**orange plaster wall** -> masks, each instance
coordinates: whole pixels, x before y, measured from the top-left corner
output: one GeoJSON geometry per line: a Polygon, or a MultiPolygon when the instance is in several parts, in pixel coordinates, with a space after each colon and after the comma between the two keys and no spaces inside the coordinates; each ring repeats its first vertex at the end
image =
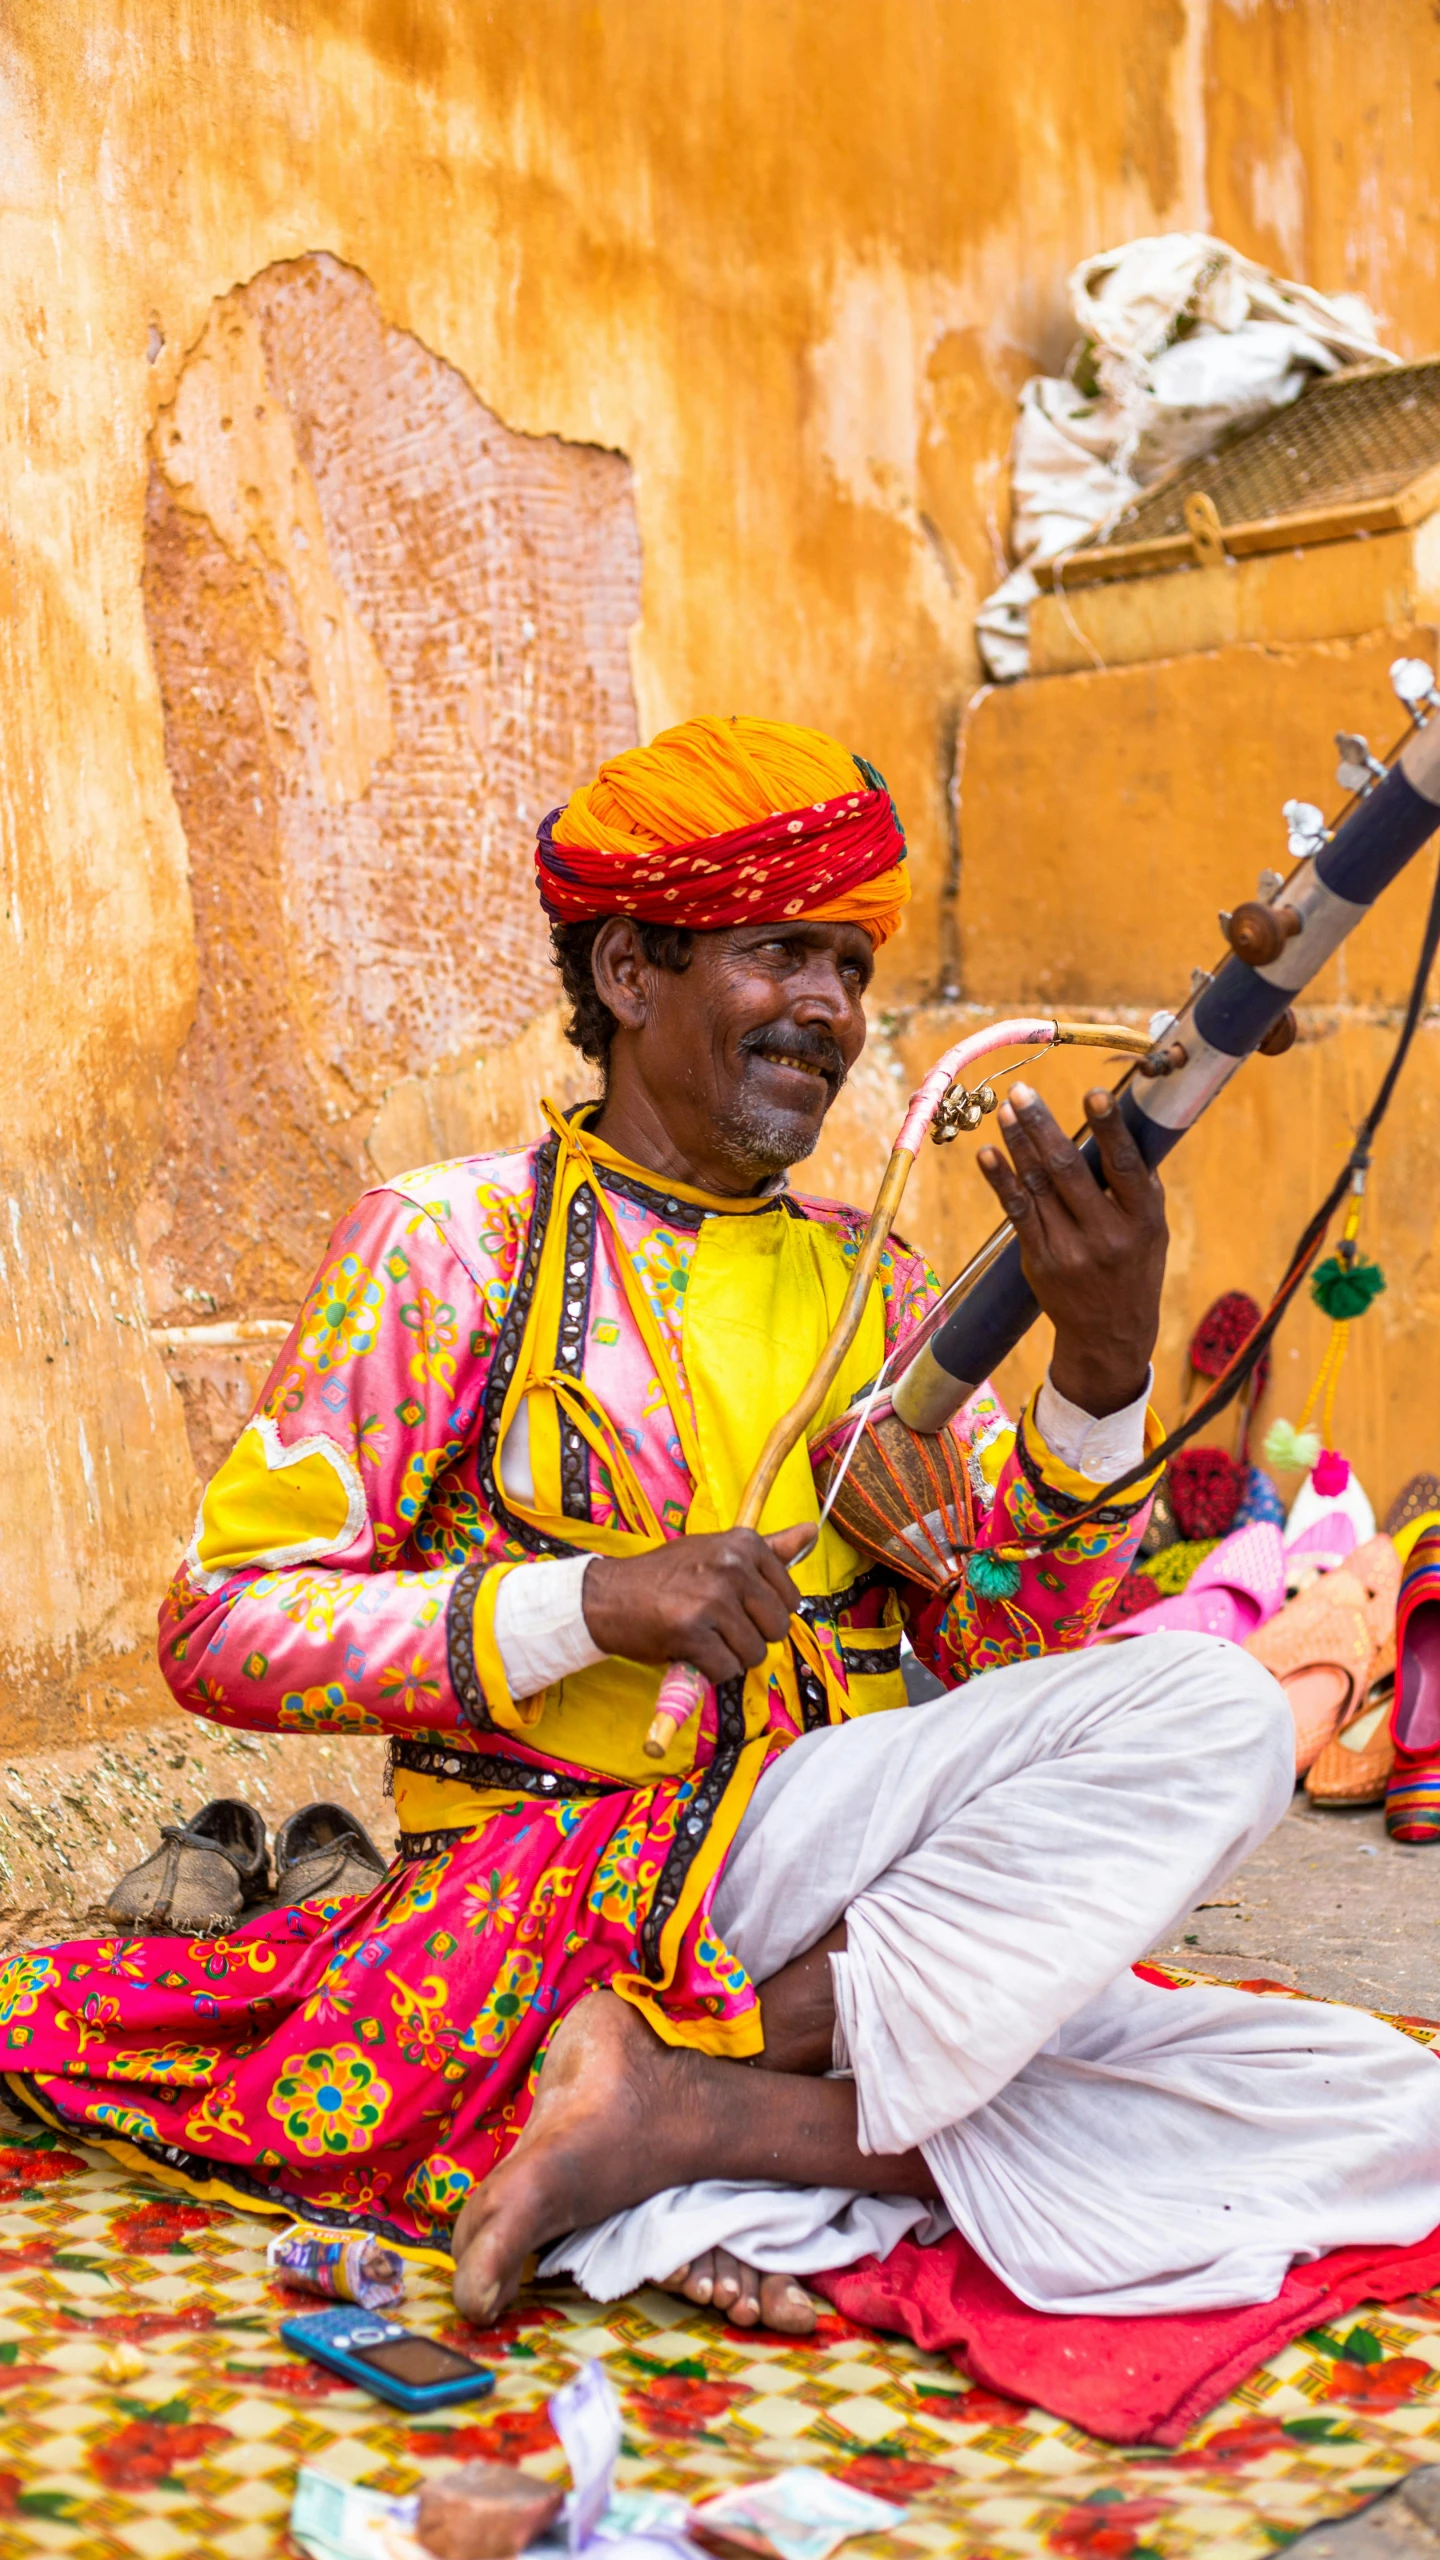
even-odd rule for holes
{"type": "Polygon", "coordinates": [[[1440,345],[1440,207],[1432,180],[1440,150],[1440,25],[1430,0],[1226,0],[1211,0],[1206,36],[1204,169],[1210,228],[1248,253],[1323,289],[1361,292],[1384,321],[1387,342],[1408,355],[1430,354],[1440,345]]]}
{"type": "MultiPolygon", "coordinates": [[[[215,1304],[264,1314],[321,1245],[338,1187],[395,1165],[402,1132],[517,1134],[554,1029],[494,1011],[507,963],[476,912],[473,1004],[454,969],[438,1012],[424,943],[449,892],[417,865],[410,912],[372,896],[403,980],[370,1049],[308,913],[287,927],[283,792],[302,782],[361,839],[375,772],[406,738],[394,591],[370,573],[390,534],[340,503],[316,406],[295,412],[300,521],[363,630],[340,654],[361,715],[315,741],[330,679],[309,662],[316,600],[279,514],[197,514],[164,473],[162,426],[236,292],[265,304],[287,263],[323,255],[362,282],[383,327],[511,437],[580,448],[631,513],[639,579],[627,699],[604,715],[646,733],[699,707],[750,707],[839,729],[887,771],[909,825],[919,895],[880,990],[897,1028],[830,1152],[852,1189],[868,1187],[908,1065],[947,1022],[909,1009],[952,978],[958,954],[949,780],[955,731],[977,675],[970,625],[1004,534],[1006,450],[1018,382],[1065,352],[1064,274],[1088,250],[1138,232],[1210,220],[1328,285],[1363,282],[1411,345],[1439,340],[1426,192],[1435,136],[1382,78],[1434,42],[1428,11],[1401,0],[1368,6],[1037,0],[1021,20],[999,0],[624,0],[63,0],[13,0],[0,41],[0,423],[6,502],[0,573],[1,922],[12,1002],[0,1051],[0,1718],[66,1741],[153,1704],[152,1613],[196,1499],[184,1374],[146,1327],[215,1304]],[[279,1217],[246,1101],[283,1088],[290,1149],[279,1217]],[[246,701],[269,763],[229,769],[246,701]],[[221,1146],[206,1165],[196,1096],[212,1096],[221,1146]]],[[[476,611],[451,770],[484,747],[505,694],[476,611]]],[[[199,1447],[243,1397],[248,1354],[187,1383],[199,1447]]],[[[1075,900],[1104,900],[1114,824],[1099,806],[1073,850],[1075,900]]],[[[1015,866],[1046,850],[1034,807],[995,788],[1015,866]]],[[[963,1224],[927,1173],[916,1216],[943,1259],[963,1224]]],[[[507,900],[529,857],[527,821],[495,833],[507,900]]],[[[573,641],[537,625],[555,700],[573,641]]],[[[594,741],[583,720],[555,756],[583,762],[594,741]]],[[[527,774],[538,790],[556,763],[529,740],[527,774]]],[[[292,379],[271,346],[269,391],[292,379]]]]}

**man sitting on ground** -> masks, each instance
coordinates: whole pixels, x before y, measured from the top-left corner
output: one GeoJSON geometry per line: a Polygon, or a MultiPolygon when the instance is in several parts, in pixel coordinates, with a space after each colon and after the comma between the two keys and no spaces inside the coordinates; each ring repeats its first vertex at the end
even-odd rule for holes
{"type": "MultiPolygon", "coordinates": [[[[1143,1983],[1128,1968],[1280,1818],[1291,1790],[1291,1719],[1270,1677],[1223,1642],[1162,1637],[1082,1651],[1136,1545],[1145,1502],[1133,1494],[1023,1566],[1018,1590],[965,1575],[937,1602],[865,1562],[820,1511],[804,1447],[784,1467],[758,1533],[728,1526],[768,1428],[808,1377],[837,1309],[863,1220],[787,1188],[861,1048],[871,962],[906,897],[903,837],[879,776],[824,736],[754,721],[697,720],[615,761],[542,830],[539,872],[578,1039],[604,1090],[519,1153],[436,1166],[370,1192],[340,1226],[254,1417],[210,1487],[162,1619],[161,1664],[185,1705],[236,1726],[390,1733],[401,1857],[372,1895],[260,1915],[214,1939],[112,1938],[26,1956],[0,1982],[10,2088],[39,2115],[189,2188],[455,2255],[460,2308],[492,2318],[538,2247],[602,2298],[648,2277],[783,2328],[814,2317],[796,2278],[953,2221],[1023,2299],[1057,2310],[1196,2308],[1268,2298],[1293,2258],[1344,2243],[1412,2240],[1440,2221],[1440,2076],[1427,2053],[1356,2013],[1143,1983]],[[657,1769],[642,1753],[663,1664],[681,1659],[706,1675],[705,1703],[657,1769]],[[902,1622],[948,1694],[907,1710],[898,1661],[902,1622]]],[[[1048,1379],[1014,1433],[988,1389],[960,1417],[984,1544],[1021,1542],[1065,1523],[1140,1459],[1164,1255],[1163,1201],[1104,1091],[1086,1103],[1107,1188],[1021,1084],[980,1164],[1021,1238],[1027,1276],[1056,1331],[1048,1379]]],[[[933,1276],[897,1243],[817,1429],[841,1411],[934,1299],[933,1276]]]]}

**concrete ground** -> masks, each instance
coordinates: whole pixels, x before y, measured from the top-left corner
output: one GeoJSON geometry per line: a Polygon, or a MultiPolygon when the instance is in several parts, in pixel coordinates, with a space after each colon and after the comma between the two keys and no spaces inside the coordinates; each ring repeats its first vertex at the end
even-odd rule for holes
{"type": "Polygon", "coordinates": [[[1196,1969],[1235,1979],[1263,1977],[1368,2008],[1423,2017],[1440,2017],[1440,1848],[1404,1848],[1386,1839],[1382,1810],[1318,1813],[1299,1792],[1290,1813],[1247,1864],[1187,1918],[1159,1952],[1196,1969]]]}
{"type": "MultiPolygon", "coordinates": [[[[383,1742],[364,1736],[251,1735],[177,1716],[65,1752],[0,1759],[0,1953],[101,1928],[107,1886],[157,1844],[159,1823],[182,1821],[213,1795],[238,1795],[253,1802],[273,1828],[285,1813],[316,1796],[340,1800],[356,1812],[388,1855],[394,1835],[394,1810],[382,1794],[383,1742]]],[[[1289,1816],[1242,1870],[1185,1920],[1157,1953],[1228,1978],[1264,1977],[1383,2011],[1440,2017],[1440,1849],[1404,1849],[1386,1840],[1382,1812],[1316,1813],[1298,1792],[1289,1816]]]]}
{"type": "Polygon", "coordinates": [[[1398,2487],[1348,2520],[1319,2526],[1299,2537],[1288,2548],[1304,2554],[1306,2560],[1440,2560],[1440,2468],[1430,2468],[1413,2474],[1398,2487]]]}

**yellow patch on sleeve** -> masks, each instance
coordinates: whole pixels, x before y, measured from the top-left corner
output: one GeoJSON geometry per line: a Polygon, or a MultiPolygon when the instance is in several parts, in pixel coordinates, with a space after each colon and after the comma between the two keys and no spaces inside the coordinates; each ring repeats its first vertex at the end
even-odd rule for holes
{"type": "Polygon", "coordinates": [[[989,1438],[976,1446],[975,1454],[981,1476],[993,1493],[1015,1443],[1015,1430],[1002,1422],[989,1438]]]}
{"type": "Polygon", "coordinates": [[[271,1417],[260,1417],[248,1425],[203,1495],[191,1557],[210,1586],[247,1565],[286,1566],[341,1552],[356,1538],[367,1517],[356,1465],[337,1444],[317,1434],[286,1448],[271,1417]]]}

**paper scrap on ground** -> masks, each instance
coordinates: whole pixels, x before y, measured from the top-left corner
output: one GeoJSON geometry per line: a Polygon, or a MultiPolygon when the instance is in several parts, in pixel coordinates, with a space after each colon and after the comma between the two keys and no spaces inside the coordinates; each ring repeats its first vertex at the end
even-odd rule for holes
{"type": "Polygon", "coordinates": [[[728,2537],[755,2535],[783,2560],[826,2560],[849,2537],[896,2528],[904,2519],[906,2510],[837,2481],[818,2468],[794,2467],[752,2484],[731,2489],[693,2511],[694,2524],[718,2529],[728,2537]]]}
{"type": "Polygon", "coordinates": [[[592,2359],[548,2404],[549,2415],[571,2467],[573,2490],[566,2517],[570,2551],[577,2552],[588,2542],[610,2504],[622,2434],[621,2406],[601,2365],[592,2359]]]}
{"type": "MultiPolygon", "coordinates": [[[[413,2532],[418,2497],[390,2498],[304,2465],[298,2470],[289,2532],[309,2560],[431,2560],[413,2532]]],[[[698,2560],[698,2549],[686,2535],[689,2510],[685,2500],[667,2492],[616,2491],[592,2528],[591,2548],[604,2551],[605,2560],[682,2560],[687,2553],[698,2560]]],[[[571,2499],[563,2519],[527,2547],[537,2560],[551,2560],[576,2547],[569,2534],[571,2499]]],[[[593,2415],[584,2422],[595,2426],[597,2444],[602,2438],[593,2415]]]]}
{"type": "MultiPolygon", "coordinates": [[[[699,2547],[690,2540],[687,2532],[690,2510],[686,2501],[672,2493],[616,2490],[594,2530],[589,2547],[593,2556],[603,2552],[604,2560],[677,2560],[677,2554],[699,2560],[699,2547]]],[[[527,2548],[539,2560],[569,2551],[568,2500],[566,2515],[527,2548]]]]}
{"type": "Polygon", "coordinates": [[[688,2538],[689,2505],[676,2494],[642,2490],[616,2490],[596,2529],[595,2539],[607,2547],[608,2560],[674,2560],[675,2552],[695,2552],[697,2548],[688,2538]]]}
{"type": "Polygon", "coordinates": [[[417,2503],[416,2497],[389,2498],[306,2465],[299,2468],[290,2519],[290,2535],[311,2560],[427,2560],[412,2531],[417,2503]]]}

